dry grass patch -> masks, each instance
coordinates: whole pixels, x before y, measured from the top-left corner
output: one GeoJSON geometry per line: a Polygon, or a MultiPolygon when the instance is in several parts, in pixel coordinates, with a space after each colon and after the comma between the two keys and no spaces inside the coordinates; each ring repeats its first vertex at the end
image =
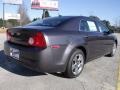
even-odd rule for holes
{"type": "Polygon", "coordinates": [[[0,28],[0,33],[5,33],[7,29],[7,28],[2,29],[4,28],[0,28]]]}

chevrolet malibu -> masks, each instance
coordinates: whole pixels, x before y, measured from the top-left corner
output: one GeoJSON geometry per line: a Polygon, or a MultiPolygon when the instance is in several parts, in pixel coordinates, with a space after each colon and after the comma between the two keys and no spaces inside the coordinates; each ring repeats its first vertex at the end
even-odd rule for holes
{"type": "Polygon", "coordinates": [[[89,61],[100,57],[105,55],[110,56],[114,56],[117,46],[117,40],[116,38],[111,31],[109,31],[107,27],[99,20],[94,18],[81,16],[61,16],[57,17],[54,17],[46,18],[42,20],[38,20],[27,25],[20,27],[11,28],[7,30],[7,39],[4,44],[4,51],[7,57],[10,59],[14,60],[27,67],[33,70],[40,72],[60,72],[64,73],[67,77],[72,78],[79,76],[82,71],[84,67],[84,64],[89,61]]]}

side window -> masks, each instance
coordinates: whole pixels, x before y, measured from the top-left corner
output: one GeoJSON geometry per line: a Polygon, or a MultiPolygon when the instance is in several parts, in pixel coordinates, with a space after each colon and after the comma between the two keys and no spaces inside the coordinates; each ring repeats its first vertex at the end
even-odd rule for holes
{"type": "Polygon", "coordinates": [[[85,20],[81,20],[80,25],[80,30],[83,31],[89,31],[89,28],[87,22],[85,20]]]}
{"type": "Polygon", "coordinates": [[[89,31],[93,32],[97,32],[98,31],[96,25],[94,21],[87,21],[88,27],[89,27],[89,31]]]}
{"type": "Polygon", "coordinates": [[[105,27],[102,23],[98,23],[98,27],[100,32],[107,32],[110,31],[106,28],[108,27],[105,27]]]}

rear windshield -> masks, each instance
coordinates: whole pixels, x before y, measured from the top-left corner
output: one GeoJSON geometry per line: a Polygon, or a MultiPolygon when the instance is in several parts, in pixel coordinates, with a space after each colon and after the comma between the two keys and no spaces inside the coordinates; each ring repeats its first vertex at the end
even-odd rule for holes
{"type": "Polygon", "coordinates": [[[64,22],[69,20],[71,18],[69,17],[54,17],[50,18],[47,18],[38,20],[33,22],[27,25],[30,26],[48,26],[53,27],[58,26],[58,25],[63,23],[64,22]]]}

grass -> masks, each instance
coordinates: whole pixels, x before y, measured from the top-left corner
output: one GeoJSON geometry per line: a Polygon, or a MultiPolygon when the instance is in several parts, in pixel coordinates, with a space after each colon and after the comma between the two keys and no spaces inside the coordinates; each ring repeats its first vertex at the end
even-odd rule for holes
{"type": "Polygon", "coordinates": [[[4,28],[0,28],[0,33],[5,33],[7,29],[7,28],[2,29],[4,28]]]}

